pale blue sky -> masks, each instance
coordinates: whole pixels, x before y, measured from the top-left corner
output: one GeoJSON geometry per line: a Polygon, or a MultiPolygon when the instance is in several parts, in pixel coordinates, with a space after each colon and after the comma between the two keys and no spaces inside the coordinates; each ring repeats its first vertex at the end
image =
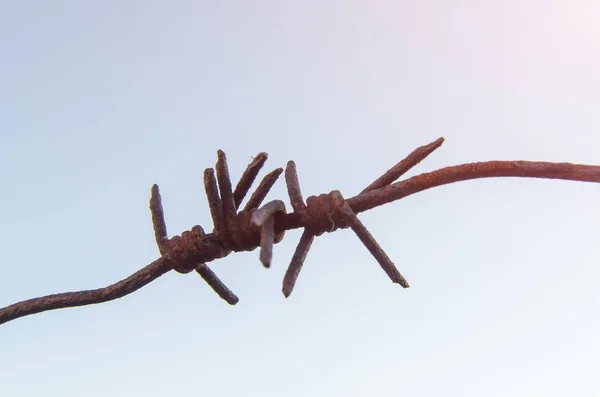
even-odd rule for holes
{"type": "MultiPolygon", "coordinates": [[[[0,217],[0,306],[43,294],[99,287],[121,279],[157,258],[147,201],[152,183],[160,184],[170,234],[176,234],[196,224],[212,227],[202,184],[202,169],[215,165],[217,148],[226,150],[234,180],[258,151],[270,154],[265,172],[295,159],[305,196],[339,189],[349,198],[413,149],[444,135],[446,143],[410,175],[449,165],[479,160],[524,159],[600,164],[600,27],[597,1],[301,1],[207,2],[203,1],[124,1],[0,1],[0,179],[2,183],[0,217]]],[[[236,307],[226,305],[195,275],[168,274],[131,296],[101,305],[43,313],[0,325],[0,387],[3,396],[416,396],[597,396],[600,391],[599,245],[600,185],[558,181],[500,179],[471,181],[430,190],[360,216],[411,284],[408,291],[392,284],[350,230],[316,239],[291,299],[284,300],[280,283],[301,232],[289,232],[275,250],[272,269],[263,269],[256,252],[234,255],[213,263],[213,268],[242,300],[236,307]]],[[[287,198],[282,179],[268,198],[287,198]]]]}

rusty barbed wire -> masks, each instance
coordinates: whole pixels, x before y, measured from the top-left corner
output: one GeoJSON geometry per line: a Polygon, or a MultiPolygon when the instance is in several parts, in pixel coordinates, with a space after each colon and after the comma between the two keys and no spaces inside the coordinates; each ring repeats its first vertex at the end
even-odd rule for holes
{"type": "Polygon", "coordinates": [[[233,306],[240,300],[206,264],[227,256],[233,252],[252,251],[260,247],[260,260],[265,267],[271,267],[273,245],[282,241],[287,230],[300,228],[304,229],[283,280],[282,292],[286,298],[292,293],[306,257],[315,237],[349,227],[371,253],[392,282],[408,289],[409,284],[359,219],[357,214],[430,188],[460,181],[494,177],[519,177],[556,179],[600,183],[600,165],[522,161],[494,161],[470,163],[440,169],[396,182],[399,178],[442,145],[444,138],[440,138],[429,144],[419,147],[356,195],[346,200],[338,190],[303,199],[295,164],[292,160],[286,164],[285,181],[293,212],[288,213],[282,200],[274,200],[260,206],[283,171],[281,167],[265,175],[241,211],[239,208],[267,159],[267,153],[259,153],[247,167],[233,190],[225,153],[219,149],[215,169],[207,168],[204,172],[204,184],[214,229],[207,234],[199,224],[169,239],[159,189],[155,184],[151,190],[150,208],[156,241],[161,257],[129,277],[107,287],[91,290],[57,294],[26,300],[0,309],[0,324],[25,316],[50,310],[101,303],[120,298],[137,290],[172,270],[184,274],[194,271],[223,299],[233,306]]]}

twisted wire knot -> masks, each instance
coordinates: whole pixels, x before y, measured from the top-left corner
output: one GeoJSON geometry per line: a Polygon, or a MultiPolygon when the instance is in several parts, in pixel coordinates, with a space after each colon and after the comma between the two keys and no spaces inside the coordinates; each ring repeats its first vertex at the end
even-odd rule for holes
{"type": "MultiPolygon", "coordinates": [[[[302,196],[295,164],[293,161],[288,161],[285,176],[289,198],[295,213],[301,214],[300,224],[304,227],[304,231],[297,246],[284,278],[282,291],[287,298],[291,294],[308,253],[315,237],[340,229],[351,228],[357,236],[374,257],[392,281],[401,285],[405,288],[409,286],[407,282],[397,269],[394,264],[360,220],[338,190],[334,190],[327,194],[322,194],[308,197],[305,204],[302,196]]],[[[365,191],[374,189],[378,186],[384,186],[389,184],[403,173],[407,165],[401,162],[365,189],[365,191]]],[[[441,142],[435,142],[421,152],[431,151],[433,147],[441,142]]]]}
{"type": "MultiPolygon", "coordinates": [[[[282,201],[277,200],[257,209],[253,209],[249,211],[241,211],[232,219],[226,223],[226,228],[221,229],[208,238],[202,227],[198,225],[194,226],[191,230],[183,232],[180,236],[174,236],[166,241],[166,251],[160,253],[175,262],[174,270],[182,274],[188,273],[196,269],[199,263],[206,263],[226,256],[233,252],[253,251],[257,246],[262,246],[263,235],[270,225],[279,214],[285,215],[286,211],[282,201]],[[275,201],[282,205],[271,206],[275,201]]],[[[285,235],[285,231],[273,232],[273,244],[279,243],[285,235]]]]}
{"type": "Polygon", "coordinates": [[[340,229],[344,229],[350,226],[340,211],[345,200],[337,189],[327,194],[321,194],[317,196],[311,196],[306,199],[306,205],[302,212],[301,224],[305,229],[314,236],[319,236],[325,233],[330,233],[340,229]]]}
{"type": "Polygon", "coordinates": [[[231,248],[217,243],[219,242],[207,239],[204,230],[201,226],[197,225],[188,231],[184,231],[180,236],[174,236],[166,241],[166,249],[161,250],[161,254],[174,262],[174,270],[181,274],[186,274],[194,270],[199,266],[215,259],[227,256],[232,250],[231,248]]]}
{"type": "Polygon", "coordinates": [[[203,228],[198,225],[178,236],[168,238],[160,194],[157,185],[153,185],[150,206],[156,241],[161,255],[172,262],[174,271],[184,274],[195,270],[220,296],[231,304],[237,303],[238,299],[218,278],[205,263],[224,257],[233,252],[250,251],[261,245],[261,260],[266,267],[270,266],[272,255],[272,245],[279,242],[283,239],[285,231],[274,233],[274,217],[285,213],[285,205],[279,200],[269,203],[263,207],[259,207],[283,170],[279,168],[271,172],[264,177],[242,210],[237,211],[267,158],[267,153],[259,153],[248,166],[233,191],[225,153],[219,149],[215,175],[215,169],[209,168],[204,171],[204,184],[214,228],[210,234],[206,234],[203,228]]]}
{"type": "Polygon", "coordinates": [[[203,228],[197,224],[189,231],[185,231],[179,236],[175,236],[167,240],[162,249],[158,246],[162,256],[167,257],[175,263],[174,270],[182,274],[188,273],[194,270],[197,266],[198,262],[195,261],[193,257],[193,253],[198,251],[207,245],[204,239],[205,235],[203,228]]]}

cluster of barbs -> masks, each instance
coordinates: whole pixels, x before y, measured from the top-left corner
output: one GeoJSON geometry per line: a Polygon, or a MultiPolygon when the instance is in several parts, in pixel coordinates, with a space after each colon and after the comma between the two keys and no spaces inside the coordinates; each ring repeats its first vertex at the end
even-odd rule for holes
{"type": "Polygon", "coordinates": [[[281,241],[286,230],[300,228],[304,230],[283,280],[283,293],[287,298],[291,293],[315,236],[350,227],[375,258],[393,282],[407,288],[407,282],[358,218],[357,214],[431,188],[457,182],[483,178],[512,177],[553,179],[583,182],[600,183],[600,165],[594,165],[532,161],[489,161],[469,163],[446,167],[397,181],[404,174],[428,156],[445,141],[442,137],[429,144],[419,147],[354,197],[344,198],[338,190],[303,200],[294,161],[287,162],[285,178],[293,212],[287,214],[285,204],[279,199],[260,206],[284,170],[280,168],[266,174],[241,211],[240,206],[267,159],[267,153],[259,153],[246,169],[235,188],[232,187],[225,154],[219,150],[216,167],[204,171],[204,183],[214,227],[209,234],[200,226],[196,226],[178,236],[168,238],[158,186],[153,185],[150,205],[156,239],[161,255],[158,259],[126,278],[102,288],[53,294],[21,301],[0,309],[0,324],[22,317],[50,310],[96,304],[120,298],[134,292],[172,270],[182,273],[197,272],[224,300],[233,305],[238,302],[237,296],[231,292],[207,265],[211,261],[224,257],[233,252],[251,251],[260,246],[260,261],[267,267],[271,265],[273,245],[281,241]]]}
{"type": "MultiPolygon", "coordinates": [[[[351,228],[374,257],[391,280],[405,288],[410,286],[391,260],[363,224],[338,190],[303,199],[300,187],[295,162],[289,161],[286,166],[285,179],[293,213],[288,214],[282,200],[274,200],[260,206],[283,171],[279,168],[265,175],[243,209],[239,210],[240,206],[268,157],[264,152],[258,154],[248,166],[233,190],[225,153],[218,149],[218,157],[215,169],[209,168],[204,171],[204,185],[214,226],[212,232],[207,234],[201,226],[197,225],[177,236],[168,237],[158,185],[152,187],[150,206],[157,245],[163,258],[173,262],[173,269],[182,274],[196,271],[221,298],[233,305],[239,301],[238,297],[223,283],[209,267],[207,263],[226,256],[233,252],[252,251],[260,246],[260,261],[268,269],[272,259],[273,245],[281,241],[285,233],[285,228],[276,229],[276,224],[282,224],[281,219],[287,214],[288,229],[301,226],[304,230],[284,277],[282,291],[286,298],[290,296],[315,237],[341,229],[351,228]]],[[[444,139],[440,138],[430,144],[420,147],[364,189],[361,193],[373,191],[391,184],[426,157],[443,143],[444,139]]]]}
{"type": "MultiPolygon", "coordinates": [[[[209,168],[204,171],[204,183],[214,227],[208,234],[198,225],[178,236],[168,238],[158,186],[153,185],[150,206],[156,239],[162,260],[168,262],[164,270],[159,263],[149,270],[152,280],[170,268],[182,273],[197,272],[227,303],[236,304],[239,300],[219,279],[207,265],[211,261],[228,256],[231,252],[252,251],[260,246],[260,260],[266,268],[271,265],[273,245],[282,240],[286,230],[300,228],[304,230],[284,277],[282,290],[286,298],[290,296],[309,250],[315,237],[341,229],[351,228],[393,282],[407,289],[409,284],[356,215],[359,213],[434,187],[473,179],[499,177],[515,177],[557,179],[584,182],[600,183],[600,166],[568,163],[556,163],[536,161],[485,161],[446,167],[399,181],[398,179],[442,145],[444,137],[416,149],[355,196],[345,199],[338,190],[303,199],[294,162],[288,161],[285,171],[285,180],[293,212],[288,213],[282,200],[274,200],[260,206],[284,170],[279,168],[265,175],[243,209],[238,209],[267,159],[267,153],[259,153],[248,166],[233,190],[225,154],[220,149],[215,169],[209,168]]],[[[120,286],[111,286],[123,296],[151,281],[144,279],[136,280],[122,283],[132,290],[123,293],[120,286]]],[[[52,304],[57,307],[71,304],[66,301],[52,304]]],[[[103,290],[98,290],[99,299],[105,299],[103,290]]]]}

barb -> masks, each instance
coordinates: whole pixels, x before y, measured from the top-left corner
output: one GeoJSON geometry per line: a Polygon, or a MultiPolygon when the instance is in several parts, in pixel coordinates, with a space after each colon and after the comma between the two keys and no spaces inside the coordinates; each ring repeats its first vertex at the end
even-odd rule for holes
{"type": "Polygon", "coordinates": [[[233,191],[224,151],[219,150],[216,171],[210,167],[204,171],[204,183],[214,227],[210,234],[198,225],[169,240],[158,185],[152,186],[150,204],[155,237],[161,257],[149,265],[127,278],[108,287],[85,291],[62,293],[23,301],[0,309],[0,324],[28,315],[56,309],[101,303],[120,298],[137,290],[171,270],[184,274],[195,270],[220,297],[234,306],[239,300],[206,264],[234,252],[251,251],[260,247],[260,260],[266,268],[272,264],[273,245],[282,241],[286,230],[300,228],[304,230],[283,280],[282,293],[287,297],[291,294],[315,237],[349,227],[371,253],[391,280],[405,288],[410,285],[359,219],[357,214],[437,186],[479,178],[506,177],[541,178],[600,183],[600,166],[565,163],[518,161],[489,161],[451,166],[395,182],[403,175],[442,145],[444,139],[440,138],[429,144],[418,148],[369,185],[358,195],[345,200],[338,190],[303,199],[294,161],[288,162],[285,171],[285,180],[293,212],[288,214],[282,201],[276,200],[259,207],[284,169],[278,168],[265,176],[242,210],[238,210],[267,159],[267,153],[259,153],[248,166],[233,191]]]}
{"type": "MultiPolygon", "coordinates": [[[[292,292],[314,238],[325,232],[331,232],[349,226],[377,261],[393,283],[399,284],[406,289],[410,286],[391,260],[359,219],[353,209],[343,198],[339,191],[333,191],[328,195],[310,196],[305,206],[302,197],[294,161],[289,161],[285,173],[289,198],[295,212],[301,216],[300,223],[305,230],[297,247],[283,281],[282,291],[285,297],[289,297],[292,292]]],[[[389,185],[411,169],[442,145],[444,138],[442,137],[429,144],[419,147],[364,189],[361,194],[372,191],[376,191],[389,185]]]]}
{"type": "Polygon", "coordinates": [[[386,186],[394,182],[411,169],[422,161],[443,144],[445,138],[441,137],[431,143],[420,147],[416,149],[376,180],[367,187],[361,193],[378,189],[386,186]]]}

